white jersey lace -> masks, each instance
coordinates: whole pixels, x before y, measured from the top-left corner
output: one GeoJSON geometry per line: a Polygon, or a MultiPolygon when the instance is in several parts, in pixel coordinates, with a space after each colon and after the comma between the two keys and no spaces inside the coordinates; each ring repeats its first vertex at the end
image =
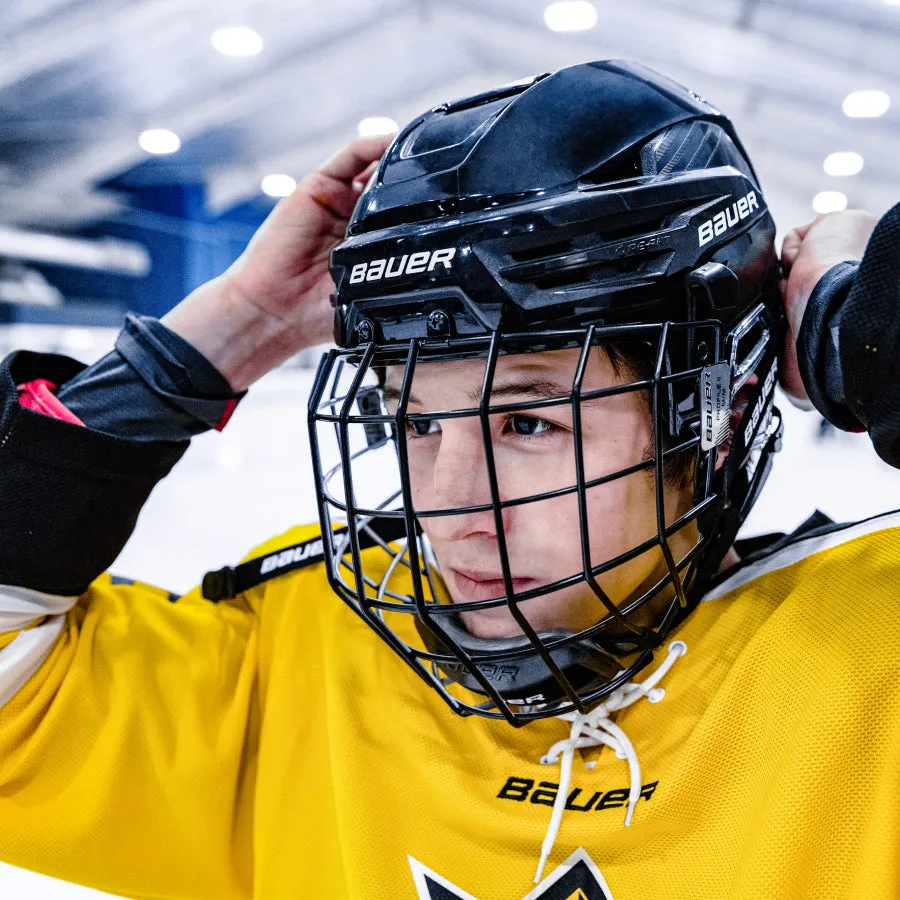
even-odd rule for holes
{"type": "Polygon", "coordinates": [[[571,723],[570,736],[553,744],[542,758],[541,763],[549,765],[560,763],[559,786],[534,881],[540,882],[545,866],[556,840],[567,801],[575,750],[605,745],[613,749],[618,757],[628,761],[630,777],[629,795],[624,822],[625,826],[630,825],[641,790],[641,773],[639,761],[633,745],[623,730],[610,719],[610,714],[629,706],[646,696],[649,703],[657,703],[665,696],[665,690],[656,686],[688,648],[683,641],[677,640],[669,644],[667,656],[655,671],[642,683],[629,682],[616,690],[602,703],[587,714],[569,713],[558,717],[571,723]]]}

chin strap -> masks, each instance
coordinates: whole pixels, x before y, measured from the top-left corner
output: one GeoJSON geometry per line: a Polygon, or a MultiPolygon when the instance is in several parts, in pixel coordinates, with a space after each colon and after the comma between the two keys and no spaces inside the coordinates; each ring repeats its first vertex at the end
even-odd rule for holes
{"type": "Polygon", "coordinates": [[[542,764],[551,765],[560,762],[559,786],[546,836],[544,840],[534,882],[539,884],[545,866],[556,840],[567,801],[575,750],[605,745],[613,749],[618,757],[628,761],[630,776],[630,789],[624,824],[629,827],[641,790],[641,775],[640,766],[634,746],[623,730],[609,718],[610,714],[629,706],[646,696],[649,703],[656,703],[663,699],[665,690],[656,686],[688,648],[683,641],[677,640],[669,644],[667,656],[655,671],[642,683],[627,683],[616,690],[601,704],[587,714],[569,713],[558,717],[572,723],[569,737],[554,744],[541,759],[542,764]]]}

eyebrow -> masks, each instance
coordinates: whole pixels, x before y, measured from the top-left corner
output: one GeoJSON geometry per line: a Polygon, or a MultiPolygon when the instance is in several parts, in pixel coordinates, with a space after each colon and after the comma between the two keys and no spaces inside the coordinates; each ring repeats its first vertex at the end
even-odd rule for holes
{"type": "MultiPolygon", "coordinates": [[[[526,397],[530,399],[567,399],[571,396],[572,387],[548,380],[535,379],[510,382],[511,383],[500,385],[492,388],[490,396],[492,401],[519,397],[526,397]]],[[[385,401],[399,402],[401,389],[387,385],[382,390],[385,401]]],[[[481,390],[469,392],[466,396],[476,406],[481,400],[481,390]]],[[[420,400],[411,393],[409,397],[410,403],[422,405],[420,400]]]]}

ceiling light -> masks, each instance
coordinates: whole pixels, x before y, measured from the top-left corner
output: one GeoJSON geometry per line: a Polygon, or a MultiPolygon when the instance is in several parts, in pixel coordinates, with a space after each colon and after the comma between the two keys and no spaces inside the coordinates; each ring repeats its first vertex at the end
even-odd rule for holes
{"type": "Polygon", "coordinates": [[[845,152],[835,152],[830,154],[824,161],[824,170],[827,175],[839,177],[857,175],[863,168],[864,162],[863,158],[859,153],[849,151],[845,152]]]}
{"type": "Polygon", "coordinates": [[[171,154],[177,152],[181,146],[181,141],[178,135],[167,129],[154,128],[143,131],[139,136],[138,141],[141,148],[148,153],[159,155],[171,154]]]}
{"type": "Polygon", "coordinates": [[[398,123],[390,117],[380,116],[375,116],[362,119],[358,125],[358,131],[359,135],[366,137],[391,134],[398,130],[398,123]]]}
{"type": "Polygon", "coordinates": [[[846,209],[848,202],[846,195],[838,191],[824,191],[817,194],[813,200],[813,207],[816,212],[820,214],[839,211],[846,209]]]}
{"type": "Polygon", "coordinates": [[[216,50],[226,56],[238,57],[259,55],[263,48],[263,39],[256,31],[247,27],[226,27],[215,30],[211,36],[211,43],[216,50]]]}
{"type": "Polygon", "coordinates": [[[859,90],[848,94],[843,103],[843,112],[849,117],[870,118],[884,115],[890,107],[891,98],[886,92],[879,90],[859,90]]]}
{"type": "Polygon", "coordinates": [[[262,191],[269,196],[274,197],[286,197],[293,193],[297,186],[296,180],[288,174],[269,174],[262,179],[261,184],[262,191]]]}
{"type": "Polygon", "coordinates": [[[587,0],[562,0],[550,4],[545,8],[544,19],[546,26],[551,30],[557,32],[568,32],[588,30],[596,24],[598,18],[596,9],[592,3],[587,0]]]}

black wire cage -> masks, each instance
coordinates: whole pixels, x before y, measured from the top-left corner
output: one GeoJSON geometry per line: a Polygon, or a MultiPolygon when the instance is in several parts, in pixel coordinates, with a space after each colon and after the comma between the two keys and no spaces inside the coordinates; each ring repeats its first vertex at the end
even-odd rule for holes
{"type": "Polygon", "coordinates": [[[310,397],[308,419],[327,574],[332,588],[459,714],[504,719],[514,725],[571,711],[586,712],[651,662],[654,651],[697,602],[705,566],[733,536],[723,518],[741,518],[727,503],[737,479],[747,483],[739,495],[752,505],[780,434],[780,419],[771,399],[777,351],[767,307],[761,303],[725,336],[717,320],[576,328],[439,340],[416,338],[388,345],[371,342],[328,352],[321,362],[310,397]],[[410,433],[436,422],[467,417],[478,425],[487,480],[484,500],[464,506],[430,508],[417,501],[410,475],[410,433]],[[572,465],[559,467],[574,476],[548,490],[510,497],[497,456],[492,422],[499,416],[531,414],[552,407],[569,415],[572,465]],[[518,592],[509,558],[504,513],[528,506],[539,516],[542,502],[569,496],[576,507],[581,546],[580,569],[518,592]],[[441,564],[428,538],[429,526],[437,517],[492,515],[504,590],[494,598],[454,602],[441,574],[441,564]],[[644,458],[623,469],[596,474],[585,454],[583,420],[584,405],[638,391],[646,401],[653,437],[644,458]],[[639,473],[654,480],[655,533],[611,559],[592,558],[591,492],[639,473]],[[568,350],[575,360],[569,392],[509,403],[491,399],[499,360],[510,355],[568,350]],[[483,369],[479,399],[471,407],[410,412],[410,397],[415,374],[426,364],[450,360],[478,360],[483,369]],[[597,619],[581,630],[535,628],[528,615],[529,600],[582,584],[597,603],[597,619]],[[604,348],[612,360],[622,346],[641,347],[646,363],[640,375],[596,390],[584,389],[585,372],[591,353],[604,348]],[[649,552],[662,556],[662,573],[638,592],[616,603],[601,583],[610,572],[649,552]],[[505,638],[476,638],[465,628],[461,616],[505,605],[521,634],[505,638]],[[752,407],[764,403],[755,423],[733,435],[725,464],[717,466],[736,394],[746,386],[752,407]],[[676,515],[667,507],[665,486],[675,462],[694,484],[690,507],[676,515]],[[388,370],[393,370],[392,409],[385,407],[383,387],[388,370]],[[672,551],[676,535],[683,552],[672,551]]]}

